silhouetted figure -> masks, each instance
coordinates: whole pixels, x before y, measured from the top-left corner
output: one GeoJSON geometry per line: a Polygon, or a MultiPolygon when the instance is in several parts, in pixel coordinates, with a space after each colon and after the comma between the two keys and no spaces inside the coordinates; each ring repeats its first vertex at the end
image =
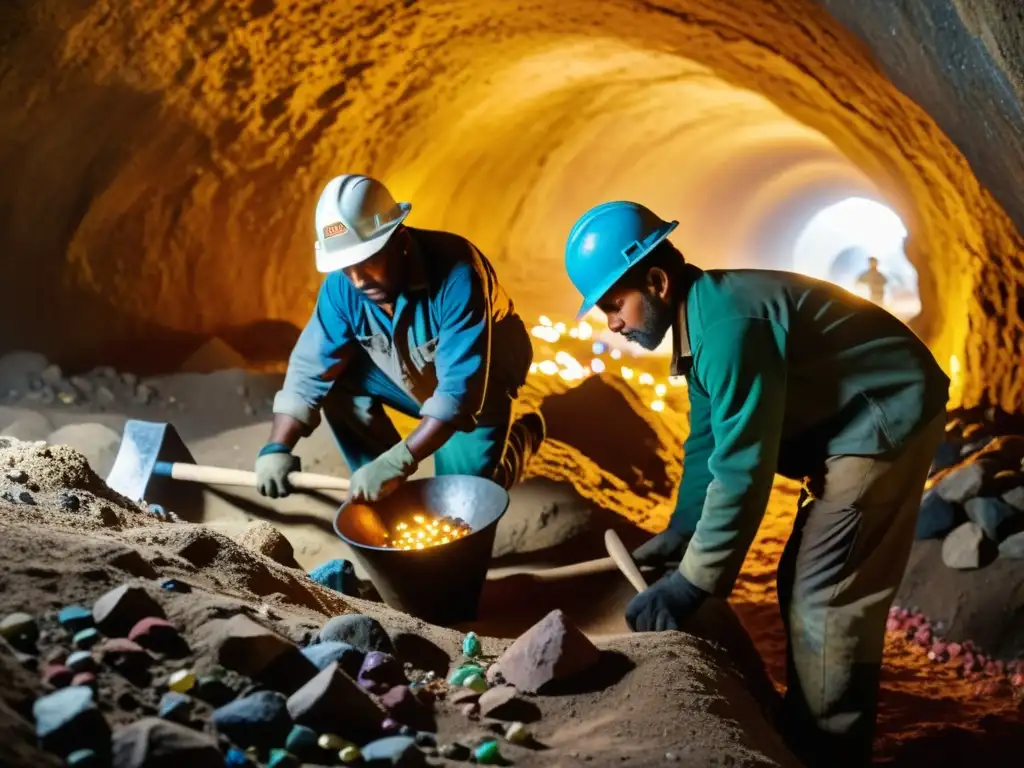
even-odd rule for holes
{"type": "Polygon", "coordinates": [[[879,262],[877,258],[869,257],[869,268],[858,277],[857,283],[867,285],[869,292],[869,297],[871,301],[879,305],[883,305],[885,288],[888,280],[878,269],[879,262]]]}

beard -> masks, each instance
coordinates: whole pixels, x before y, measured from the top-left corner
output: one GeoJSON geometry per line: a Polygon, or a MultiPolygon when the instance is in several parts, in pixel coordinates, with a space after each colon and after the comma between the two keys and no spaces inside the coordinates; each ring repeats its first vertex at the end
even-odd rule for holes
{"type": "Polygon", "coordinates": [[[639,345],[649,351],[655,350],[660,344],[673,323],[673,314],[671,305],[645,293],[641,297],[643,305],[643,325],[639,328],[630,330],[622,334],[627,340],[639,345]]]}

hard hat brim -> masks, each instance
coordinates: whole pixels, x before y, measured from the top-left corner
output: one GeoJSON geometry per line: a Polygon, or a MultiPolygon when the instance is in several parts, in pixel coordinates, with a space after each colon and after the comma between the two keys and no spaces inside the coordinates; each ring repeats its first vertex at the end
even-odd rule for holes
{"type": "Polygon", "coordinates": [[[410,203],[398,203],[402,211],[401,216],[391,222],[378,234],[371,239],[342,250],[331,252],[318,248],[316,252],[316,267],[319,273],[327,273],[350,267],[367,260],[383,249],[398,228],[410,214],[412,207],[410,203]]]}
{"type": "Polygon", "coordinates": [[[644,258],[669,236],[678,226],[678,221],[667,222],[663,230],[656,239],[652,241],[644,251],[635,259],[631,262],[624,261],[622,267],[609,275],[600,285],[586,295],[576,316],[576,321],[580,321],[627,272],[644,258]]]}

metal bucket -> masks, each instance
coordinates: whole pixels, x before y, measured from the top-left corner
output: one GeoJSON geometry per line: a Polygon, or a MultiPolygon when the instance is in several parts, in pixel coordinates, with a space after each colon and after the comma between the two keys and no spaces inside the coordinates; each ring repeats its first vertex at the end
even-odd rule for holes
{"type": "Polygon", "coordinates": [[[476,619],[479,601],[490,562],[497,524],[509,505],[509,493],[498,484],[482,477],[454,475],[408,481],[382,501],[372,504],[348,502],[341,506],[335,518],[335,531],[351,548],[386,604],[391,607],[433,624],[445,626],[476,619]],[[385,547],[385,535],[395,523],[417,513],[432,517],[459,518],[470,527],[471,533],[450,543],[418,550],[404,550],[385,547]]]}

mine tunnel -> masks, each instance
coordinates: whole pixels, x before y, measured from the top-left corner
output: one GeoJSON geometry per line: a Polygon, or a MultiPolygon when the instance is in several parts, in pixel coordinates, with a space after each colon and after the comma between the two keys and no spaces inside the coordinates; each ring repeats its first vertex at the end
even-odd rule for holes
{"type": "MultiPolygon", "coordinates": [[[[1021,505],[1024,392],[1024,70],[1024,12],[1011,0],[606,0],[591,3],[544,0],[196,0],[138,3],[9,0],[0,10],[0,236],[6,294],[0,305],[0,424],[2,553],[0,627],[42,626],[42,648],[27,654],[10,628],[0,662],[20,683],[0,695],[0,723],[17,735],[0,745],[3,765],[49,765],[35,742],[67,759],[71,749],[44,736],[33,703],[60,688],[54,670],[30,660],[73,650],[55,611],[96,598],[128,580],[153,583],[170,620],[193,642],[192,666],[202,673],[229,636],[257,631],[238,622],[218,635],[210,626],[240,611],[308,651],[327,617],[359,611],[380,619],[390,636],[433,647],[442,680],[471,627],[498,650],[558,608],[614,657],[604,691],[570,692],[567,706],[543,704],[535,730],[548,752],[501,745],[518,765],[545,765],[565,756],[599,765],[738,760],[743,764],[797,765],[761,711],[786,684],[785,642],[775,594],[776,563],[792,528],[800,484],[778,477],[761,529],[727,608],[679,642],[624,638],[623,610],[634,591],[617,571],[562,581],[529,574],[604,556],[601,532],[610,527],[632,548],[666,526],[676,495],[688,425],[687,385],[668,374],[668,342],[649,355],[609,331],[599,310],[573,321],[580,300],[564,267],[567,236],[582,212],[608,200],[635,200],[680,223],[670,240],[696,267],[793,271],[864,294],[857,281],[873,257],[889,280],[884,306],[924,342],[950,380],[948,430],[920,509],[948,511],[958,528],[917,542],[888,626],[875,754],[895,764],[970,764],[1020,749],[1018,704],[1024,689],[1024,540],[1012,557],[1013,504],[1021,505]],[[498,530],[479,623],[439,630],[382,606],[360,567],[361,592],[315,591],[303,573],[354,554],[340,544],[331,523],[343,495],[328,493],[270,501],[250,488],[193,490],[172,504],[120,497],[101,481],[124,451],[127,419],[173,425],[181,459],[248,471],[267,438],[274,395],[324,277],[314,266],[314,209],[325,182],[343,172],[371,175],[414,208],[408,225],[466,236],[489,259],[531,333],[535,356],[521,401],[543,413],[548,433],[498,530]],[[942,473],[983,468],[990,486],[946,495],[942,473]],[[606,742],[589,743],[609,725],[608,690],[638,702],[606,742]],[[162,584],[170,576],[198,587],[187,611],[162,584]],[[682,680],[660,709],[646,694],[665,674],[682,680]],[[701,714],[701,684],[723,700],[722,710],[701,714]],[[731,662],[702,646],[703,636],[730,650],[731,662]]],[[[114,731],[114,768],[143,725],[124,695],[143,701],[141,714],[155,714],[167,684],[117,681],[96,693],[114,731]]],[[[323,426],[295,449],[305,470],[348,478],[349,470],[323,426]]],[[[437,723],[446,736],[466,734],[464,717],[444,710],[437,723]]],[[[265,763],[284,735],[249,756],[265,763]]],[[[416,422],[394,415],[404,435],[416,422]]]]}

